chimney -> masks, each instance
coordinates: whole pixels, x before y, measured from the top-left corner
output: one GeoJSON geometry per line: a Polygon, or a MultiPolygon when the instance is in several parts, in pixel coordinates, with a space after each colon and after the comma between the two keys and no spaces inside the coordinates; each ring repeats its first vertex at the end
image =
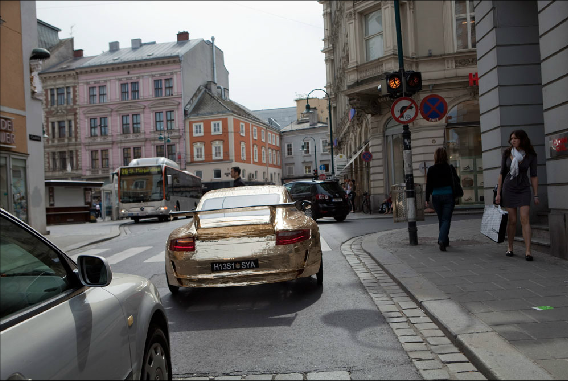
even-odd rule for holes
{"type": "Polygon", "coordinates": [[[215,52],[215,40],[214,36],[211,37],[212,47],[212,64],[213,78],[213,82],[216,83],[217,83],[216,69],[215,52]]]}
{"type": "Polygon", "coordinates": [[[141,47],[141,39],[131,39],[131,45],[132,49],[136,49],[141,47]]]}
{"type": "Polygon", "coordinates": [[[118,51],[120,49],[119,47],[119,43],[118,41],[114,41],[109,43],[109,51],[114,52],[114,51],[118,51]]]}
{"type": "Polygon", "coordinates": [[[178,32],[177,37],[177,41],[185,41],[189,40],[189,32],[185,31],[181,31],[183,32],[178,32]]]}
{"type": "Polygon", "coordinates": [[[318,108],[312,108],[311,112],[308,114],[309,118],[309,127],[316,126],[318,122],[317,109],[318,108]]]}
{"type": "Polygon", "coordinates": [[[76,49],[78,50],[74,50],[74,55],[72,55],[76,58],[80,58],[83,57],[83,49],[76,49]]]}

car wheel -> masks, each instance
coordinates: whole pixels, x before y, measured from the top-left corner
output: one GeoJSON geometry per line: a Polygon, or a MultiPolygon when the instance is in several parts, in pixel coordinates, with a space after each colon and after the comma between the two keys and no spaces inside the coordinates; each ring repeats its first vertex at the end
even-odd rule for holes
{"type": "Polygon", "coordinates": [[[172,378],[171,369],[171,361],[168,343],[166,337],[161,329],[155,326],[151,326],[148,332],[149,332],[145,347],[143,361],[141,377],[142,380],[168,380],[172,378]]]}
{"type": "Polygon", "coordinates": [[[168,283],[168,288],[172,295],[174,295],[178,293],[179,289],[179,287],[177,286],[173,286],[168,283]]]}
{"type": "Polygon", "coordinates": [[[345,220],[346,219],[346,215],[339,215],[341,216],[336,216],[334,217],[336,221],[341,222],[345,220]]]}
{"type": "Polygon", "coordinates": [[[320,267],[318,272],[316,275],[317,280],[317,284],[318,286],[322,286],[323,284],[323,255],[320,261],[320,267]]]}

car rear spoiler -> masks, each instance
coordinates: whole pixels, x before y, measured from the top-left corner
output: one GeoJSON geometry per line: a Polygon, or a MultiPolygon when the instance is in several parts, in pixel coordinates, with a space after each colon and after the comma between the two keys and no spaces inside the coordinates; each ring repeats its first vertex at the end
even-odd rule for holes
{"type": "Polygon", "coordinates": [[[226,208],[216,209],[212,209],[200,211],[195,210],[187,211],[171,211],[170,214],[173,217],[192,217],[197,214],[201,213],[205,213],[225,211],[229,211],[243,209],[263,208],[267,207],[276,209],[277,208],[288,208],[292,207],[301,208],[306,204],[312,204],[308,201],[304,200],[299,200],[295,202],[276,204],[259,205],[240,207],[226,208]]]}

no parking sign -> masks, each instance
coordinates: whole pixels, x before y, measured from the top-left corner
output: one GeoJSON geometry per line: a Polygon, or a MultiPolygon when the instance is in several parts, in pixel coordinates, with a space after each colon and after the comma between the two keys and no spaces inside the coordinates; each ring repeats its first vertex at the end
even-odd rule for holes
{"type": "Polygon", "coordinates": [[[420,105],[420,113],[425,120],[432,122],[436,122],[443,118],[446,114],[448,110],[447,104],[444,98],[436,94],[431,94],[423,99],[420,105]]]}

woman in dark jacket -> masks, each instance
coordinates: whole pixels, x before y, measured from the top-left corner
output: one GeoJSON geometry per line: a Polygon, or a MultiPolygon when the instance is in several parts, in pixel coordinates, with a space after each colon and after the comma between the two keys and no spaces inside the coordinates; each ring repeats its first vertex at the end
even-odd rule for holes
{"type": "Polygon", "coordinates": [[[503,206],[508,211],[508,225],[507,229],[508,241],[508,249],[506,253],[507,256],[513,256],[513,244],[516,230],[517,218],[517,208],[520,208],[522,231],[523,238],[525,243],[525,258],[528,262],[533,260],[531,253],[531,230],[529,218],[529,212],[531,201],[531,193],[530,188],[532,184],[534,205],[539,205],[538,191],[537,164],[537,155],[525,131],[523,130],[515,130],[510,135],[509,141],[511,145],[504,153],[502,158],[501,171],[498,180],[498,186],[496,199],[496,203],[503,206]],[[530,181],[527,175],[530,168],[530,181]]]}
{"type": "Polygon", "coordinates": [[[446,247],[449,246],[449,233],[453,211],[455,206],[455,199],[452,186],[453,176],[457,176],[456,169],[448,164],[448,157],[445,148],[441,147],[436,150],[434,155],[435,165],[428,168],[426,190],[426,207],[429,207],[430,195],[432,195],[432,203],[438,217],[439,223],[439,232],[438,243],[441,251],[446,251],[446,247]]]}

